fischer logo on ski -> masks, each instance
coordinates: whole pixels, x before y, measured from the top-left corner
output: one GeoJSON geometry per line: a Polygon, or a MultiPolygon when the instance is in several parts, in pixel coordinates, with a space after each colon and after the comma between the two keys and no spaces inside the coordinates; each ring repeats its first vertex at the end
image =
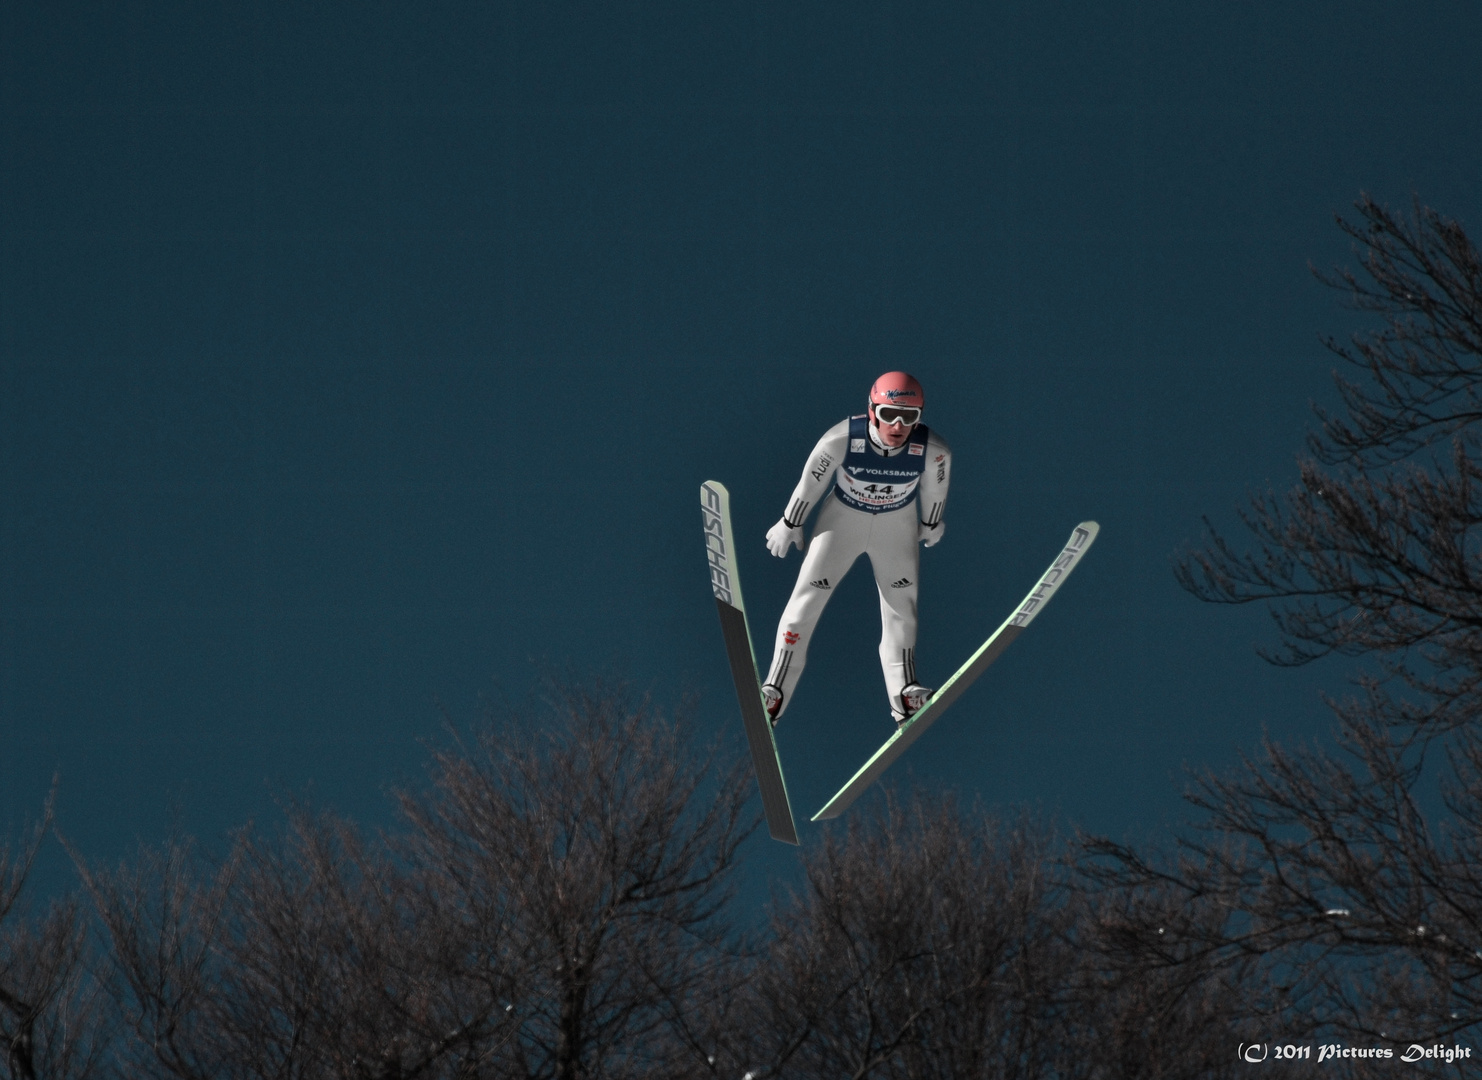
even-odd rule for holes
{"type": "Polygon", "coordinates": [[[1058,584],[1070,570],[1079,556],[1095,537],[1095,523],[1087,523],[1091,528],[1085,525],[1077,526],[1070,540],[1060,555],[1042,577],[1034,590],[1025,599],[1010,621],[1013,626],[1027,626],[1042,605],[1047,602],[1058,584]]]}
{"type": "Polygon", "coordinates": [[[731,576],[726,541],[726,532],[721,514],[723,504],[719,493],[708,484],[702,486],[702,512],[713,593],[716,599],[732,605],[731,576]]]}
{"type": "Polygon", "coordinates": [[[734,554],[735,550],[728,505],[729,497],[723,485],[712,481],[703,483],[701,505],[712,590],[717,606],[729,663],[770,835],[775,839],[792,844],[799,843],[770,719],[765,712],[734,554]]]}

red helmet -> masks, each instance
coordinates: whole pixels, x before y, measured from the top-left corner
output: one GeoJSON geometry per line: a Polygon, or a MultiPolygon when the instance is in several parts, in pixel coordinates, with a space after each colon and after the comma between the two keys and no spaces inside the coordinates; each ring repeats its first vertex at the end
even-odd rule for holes
{"type": "Polygon", "coordinates": [[[911,375],[902,371],[891,371],[880,376],[871,387],[869,400],[872,405],[890,405],[913,406],[921,409],[924,405],[924,393],[919,382],[911,375]]]}
{"type": "Polygon", "coordinates": [[[869,418],[877,424],[883,423],[904,423],[908,429],[919,421],[924,402],[924,393],[918,381],[906,372],[893,371],[880,376],[872,386],[869,398],[869,418]],[[885,415],[877,415],[877,407],[885,409],[885,415]]]}

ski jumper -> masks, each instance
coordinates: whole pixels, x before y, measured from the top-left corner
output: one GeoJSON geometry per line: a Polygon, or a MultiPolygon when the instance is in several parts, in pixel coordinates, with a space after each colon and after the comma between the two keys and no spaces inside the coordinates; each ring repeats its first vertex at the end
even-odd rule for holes
{"type": "Polygon", "coordinates": [[[832,592],[861,554],[868,554],[879,593],[882,627],[879,653],[891,710],[899,720],[906,714],[900,696],[902,688],[916,681],[914,652],[917,633],[918,561],[918,522],[935,527],[940,521],[948,490],[951,454],[943,439],[918,423],[903,446],[889,449],[875,439],[867,414],[840,421],[819,440],[791,497],[784,521],[790,526],[800,526],[812,508],[823,502],[794,589],[779,624],[771,668],[765,681],[783,691],[781,710],[785,712],[802,671],[813,631],[832,592]]]}

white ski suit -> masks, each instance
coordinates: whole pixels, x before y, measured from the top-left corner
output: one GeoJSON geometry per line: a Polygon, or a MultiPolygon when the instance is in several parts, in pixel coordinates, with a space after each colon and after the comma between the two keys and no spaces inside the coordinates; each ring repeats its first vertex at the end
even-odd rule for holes
{"type": "Polygon", "coordinates": [[[939,528],[950,477],[951,450],[938,435],[918,423],[904,446],[891,449],[883,445],[864,415],[842,420],[818,440],[782,519],[790,526],[800,526],[811,509],[833,491],[820,510],[795,586],[778,626],[773,662],[765,681],[781,689],[784,712],[805,665],[811,635],[832,592],[862,552],[869,555],[880,598],[882,633],[879,651],[890,707],[897,719],[905,715],[900,695],[903,687],[915,682],[919,543],[939,528]]]}

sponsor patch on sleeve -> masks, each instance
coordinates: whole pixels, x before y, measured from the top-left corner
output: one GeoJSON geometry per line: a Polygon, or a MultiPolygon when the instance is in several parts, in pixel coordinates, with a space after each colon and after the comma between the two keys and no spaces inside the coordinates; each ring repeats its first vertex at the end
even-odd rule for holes
{"type": "Polygon", "coordinates": [[[850,439],[850,453],[861,453],[865,452],[866,446],[866,439],[850,439]]]}
{"type": "Polygon", "coordinates": [[[925,448],[924,444],[916,443],[910,445],[908,451],[909,454],[915,456],[923,456],[925,448]]]}

